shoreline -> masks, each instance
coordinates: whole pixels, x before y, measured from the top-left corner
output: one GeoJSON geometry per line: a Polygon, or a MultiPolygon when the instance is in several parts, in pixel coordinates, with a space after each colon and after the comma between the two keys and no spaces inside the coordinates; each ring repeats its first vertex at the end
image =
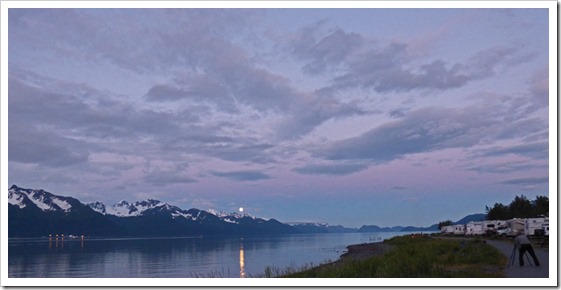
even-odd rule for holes
{"type": "Polygon", "coordinates": [[[347,252],[341,255],[335,263],[339,261],[359,260],[363,260],[382,255],[393,248],[394,246],[384,243],[384,241],[379,242],[358,244],[356,244],[347,246],[347,252]]]}
{"type": "Polygon", "coordinates": [[[327,263],[315,266],[304,271],[314,271],[319,270],[330,267],[337,267],[342,264],[353,261],[359,261],[366,260],[370,258],[380,256],[394,248],[395,246],[384,243],[384,241],[379,242],[358,244],[355,244],[347,246],[347,252],[341,254],[337,260],[327,263]]]}

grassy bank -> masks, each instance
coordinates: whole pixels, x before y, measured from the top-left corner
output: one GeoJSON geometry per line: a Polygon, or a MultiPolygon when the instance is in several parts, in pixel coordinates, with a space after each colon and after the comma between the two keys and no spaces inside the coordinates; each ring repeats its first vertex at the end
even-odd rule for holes
{"type": "Polygon", "coordinates": [[[428,236],[400,236],[383,242],[392,245],[392,249],[382,255],[360,260],[342,260],[336,263],[321,266],[283,275],[282,277],[301,278],[432,278],[462,277],[467,278],[502,277],[501,265],[507,264],[506,258],[495,248],[480,240],[464,240],[435,238],[428,236]]]}

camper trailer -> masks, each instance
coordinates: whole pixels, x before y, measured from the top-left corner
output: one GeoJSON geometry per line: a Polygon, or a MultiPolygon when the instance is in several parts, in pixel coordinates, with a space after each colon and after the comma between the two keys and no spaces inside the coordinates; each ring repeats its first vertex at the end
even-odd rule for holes
{"type": "Polygon", "coordinates": [[[535,236],[543,236],[545,233],[543,226],[549,223],[549,219],[547,218],[528,218],[525,223],[524,230],[524,231],[526,235],[535,236]]]}
{"type": "Polygon", "coordinates": [[[454,235],[465,235],[466,231],[466,226],[462,224],[456,224],[458,225],[454,225],[454,235]]]}
{"type": "Polygon", "coordinates": [[[517,218],[506,221],[506,229],[503,234],[504,235],[511,236],[515,236],[519,232],[525,233],[525,220],[523,219],[518,219],[517,218]]]}
{"type": "Polygon", "coordinates": [[[549,234],[549,224],[548,222],[543,225],[544,236],[547,236],[548,238],[549,234]]]}
{"type": "Polygon", "coordinates": [[[470,221],[466,226],[466,235],[482,235],[485,233],[482,221],[470,221]]]}
{"type": "Polygon", "coordinates": [[[502,230],[506,229],[506,221],[498,220],[485,220],[487,221],[483,221],[483,228],[485,232],[486,235],[491,235],[500,234],[499,232],[502,228],[502,230]]]}
{"type": "Polygon", "coordinates": [[[446,234],[449,235],[454,234],[454,225],[447,225],[449,226],[444,226],[441,228],[441,232],[442,234],[446,234]]]}

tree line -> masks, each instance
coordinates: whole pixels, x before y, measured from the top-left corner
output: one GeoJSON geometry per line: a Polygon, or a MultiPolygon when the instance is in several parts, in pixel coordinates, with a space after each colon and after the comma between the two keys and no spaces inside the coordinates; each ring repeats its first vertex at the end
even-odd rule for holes
{"type": "Polygon", "coordinates": [[[522,195],[520,196],[516,196],[512,202],[508,206],[501,203],[495,203],[492,207],[486,206],[487,220],[506,220],[514,218],[530,218],[544,216],[549,216],[549,198],[546,196],[537,196],[535,200],[529,200],[526,196],[522,195]]]}

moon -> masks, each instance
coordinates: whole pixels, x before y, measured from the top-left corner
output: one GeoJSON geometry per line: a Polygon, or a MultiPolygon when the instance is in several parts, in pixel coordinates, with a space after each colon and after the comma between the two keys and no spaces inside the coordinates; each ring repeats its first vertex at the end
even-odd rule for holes
{"type": "Polygon", "coordinates": [[[243,206],[242,208],[241,206],[239,209],[239,212],[243,212],[244,210],[243,206]]]}

